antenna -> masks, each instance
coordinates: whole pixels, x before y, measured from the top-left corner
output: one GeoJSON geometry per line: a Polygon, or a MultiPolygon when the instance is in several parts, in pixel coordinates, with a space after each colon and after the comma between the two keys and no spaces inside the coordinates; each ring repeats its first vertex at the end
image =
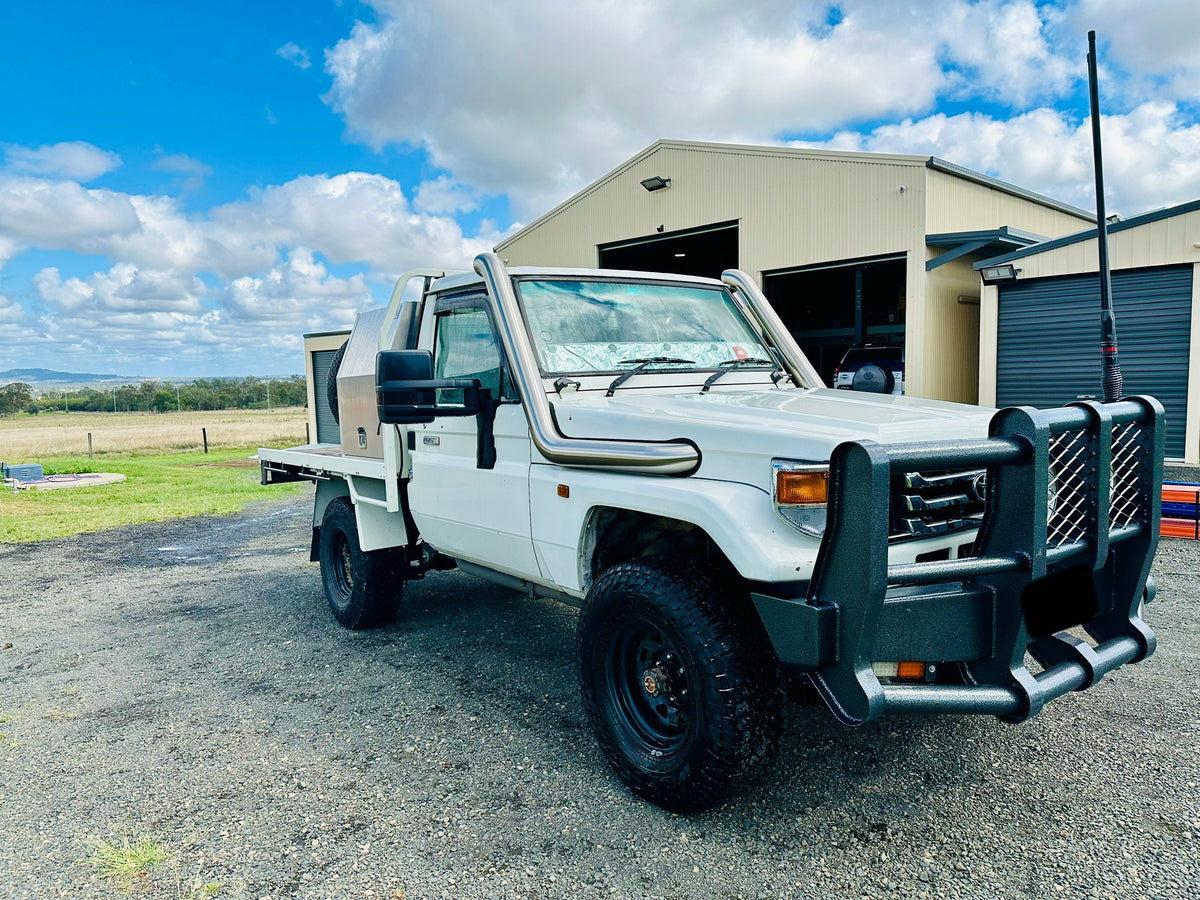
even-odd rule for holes
{"type": "Polygon", "coordinates": [[[1096,191],[1097,228],[1101,303],[1101,348],[1103,368],[1103,398],[1106,403],[1120,399],[1123,393],[1123,382],[1119,363],[1115,315],[1113,309],[1110,266],[1108,257],[1107,226],[1104,195],[1096,48],[1096,34],[1094,30],[1088,32],[1089,51],[1088,56],[1089,91],[1096,191]]]}

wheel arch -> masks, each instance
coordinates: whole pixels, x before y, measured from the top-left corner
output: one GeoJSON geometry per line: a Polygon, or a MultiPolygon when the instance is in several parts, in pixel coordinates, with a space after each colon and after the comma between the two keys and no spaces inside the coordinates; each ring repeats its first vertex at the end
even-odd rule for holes
{"type": "Polygon", "coordinates": [[[740,574],[717,543],[702,526],[678,518],[629,508],[596,505],[585,516],[580,539],[580,582],[585,592],[589,590],[601,572],[619,563],[642,557],[669,555],[681,558],[694,558],[716,571],[735,577],[740,574]]]}

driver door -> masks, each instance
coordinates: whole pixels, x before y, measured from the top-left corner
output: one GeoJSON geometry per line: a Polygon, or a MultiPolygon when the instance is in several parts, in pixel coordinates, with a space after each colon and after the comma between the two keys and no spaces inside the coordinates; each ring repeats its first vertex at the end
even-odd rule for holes
{"type": "Polygon", "coordinates": [[[529,499],[530,440],[525,413],[508,376],[484,294],[440,298],[435,312],[434,378],[477,378],[498,402],[495,412],[494,432],[496,456],[493,468],[479,468],[479,428],[476,416],[440,417],[431,423],[416,426],[409,491],[411,510],[424,539],[442,553],[526,579],[541,577],[532,544],[529,499]]]}

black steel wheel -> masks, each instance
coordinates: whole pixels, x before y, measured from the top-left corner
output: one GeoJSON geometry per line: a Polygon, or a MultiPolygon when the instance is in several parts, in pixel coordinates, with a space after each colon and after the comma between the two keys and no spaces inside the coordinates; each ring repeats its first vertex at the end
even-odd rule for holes
{"type": "Polygon", "coordinates": [[[358,630],[385,626],[394,618],[404,587],[403,552],[397,549],[366,552],[361,549],[353,507],[346,498],[337,498],[329,503],[323,516],[318,545],[318,553],[325,593],[335,619],[345,627],[358,630]]]}
{"type": "Polygon", "coordinates": [[[718,804],[759,772],[774,754],[780,729],[780,712],[784,695],[778,662],[745,592],[729,588],[697,568],[654,556],[618,564],[601,574],[589,592],[579,619],[578,637],[582,698],[602,749],[617,772],[635,793],[667,810],[693,812],[718,804]]]}

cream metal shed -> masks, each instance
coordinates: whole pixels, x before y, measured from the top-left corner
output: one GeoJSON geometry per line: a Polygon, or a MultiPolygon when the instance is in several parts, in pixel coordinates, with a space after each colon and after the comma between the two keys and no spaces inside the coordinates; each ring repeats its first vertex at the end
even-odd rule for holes
{"type": "MultiPolygon", "coordinates": [[[[1011,277],[981,287],[980,402],[992,404],[1026,403],[1045,407],[1097,395],[1100,390],[1098,254],[1094,228],[1021,249],[977,264],[975,268],[1011,266],[1011,277]]],[[[1200,204],[1199,200],[1109,224],[1109,251],[1120,354],[1126,392],[1154,394],[1167,409],[1167,458],[1200,465],[1200,316],[1195,314],[1200,291],[1200,204]]]]}
{"type": "Polygon", "coordinates": [[[498,245],[496,251],[512,265],[593,266],[714,275],[733,265],[756,277],[790,329],[828,379],[846,347],[867,342],[903,344],[906,355],[905,392],[925,397],[973,402],[977,401],[979,281],[972,262],[1082,228],[1093,220],[1088,213],[935,158],[660,140],[498,245]]]}

